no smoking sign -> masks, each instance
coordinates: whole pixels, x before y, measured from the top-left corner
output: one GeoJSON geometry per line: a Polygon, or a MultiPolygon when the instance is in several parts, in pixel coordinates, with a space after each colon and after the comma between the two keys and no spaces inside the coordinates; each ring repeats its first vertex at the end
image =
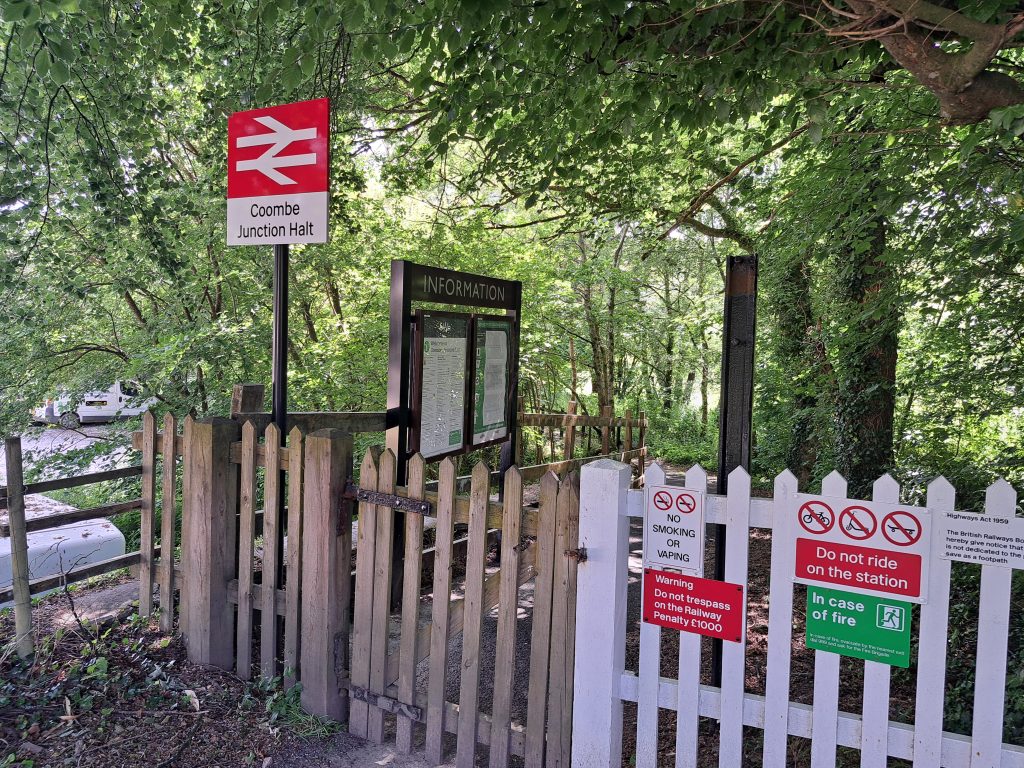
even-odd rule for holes
{"type": "Polygon", "coordinates": [[[698,491],[669,486],[650,486],[646,489],[644,523],[644,565],[675,569],[685,573],[699,576],[702,572],[704,533],[704,494],[698,491]]]}

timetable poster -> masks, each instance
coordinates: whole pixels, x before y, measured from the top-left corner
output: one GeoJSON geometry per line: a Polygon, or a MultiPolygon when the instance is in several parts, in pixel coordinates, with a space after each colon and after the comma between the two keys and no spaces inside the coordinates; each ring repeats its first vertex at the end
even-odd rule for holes
{"type": "Polygon", "coordinates": [[[503,439],[508,435],[508,412],[510,373],[510,356],[512,323],[509,319],[476,317],[474,337],[475,345],[473,429],[472,442],[475,446],[503,439]]]}
{"type": "Polygon", "coordinates": [[[425,459],[461,451],[465,443],[465,416],[468,357],[469,316],[422,313],[422,351],[419,450],[425,459]]]}

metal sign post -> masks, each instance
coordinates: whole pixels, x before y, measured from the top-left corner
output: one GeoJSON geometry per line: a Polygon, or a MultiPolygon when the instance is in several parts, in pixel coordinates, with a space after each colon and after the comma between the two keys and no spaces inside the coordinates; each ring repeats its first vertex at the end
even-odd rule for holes
{"type": "Polygon", "coordinates": [[[272,364],[272,416],[284,442],[287,430],[288,271],[289,243],[325,243],[328,239],[329,175],[329,99],[318,99],[233,113],[228,121],[227,245],[272,244],[274,254],[272,364]]]}
{"type": "MultiPolygon", "coordinates": [[[[728,476],[738,466],[750,470],[752,422],[758,257],[754,255],[728,257],[726,267],[721,388],[719,416],[719,445],[717,493],[727,494],[728,476]]],[[[714,579],[724,580],[726,549],[725,525],[714,525],[714,579]]],[[[721,685],[722,656],[722,641],[714,640],[712,647],[712,685],[721,685]]]]}
{"type": "Polygon", "coordinates": [[[287,437],[287,373],[288,299],[289,244],[276,244],[274,248],[273,307],[272,362],[272,421],[280,430],[282,445],[287,437]]]}

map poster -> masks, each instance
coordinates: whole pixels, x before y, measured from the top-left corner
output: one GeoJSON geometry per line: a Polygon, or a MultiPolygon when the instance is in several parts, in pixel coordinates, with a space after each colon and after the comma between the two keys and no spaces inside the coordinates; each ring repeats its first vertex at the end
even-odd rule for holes
{"type": "Polygon", "coordinates": [[[419,383],[419,451],[425,459],[462,452],[465,444],[465,413],[468,363],[468,346],[470,319],[469,315],[461,315],[423,312],[421,316],[422,341],[419,383]]]}
{"type": "Polygon", "coordinates": [[[504,439],[508,434],[508,410],[510,394],[510,352],[512,345],[512,320],[503,318],[491,317],[477,317],[475,321],[474,341],[475,345],[473,418],[472,423],[472,444],[476,446],[504,439]]]}

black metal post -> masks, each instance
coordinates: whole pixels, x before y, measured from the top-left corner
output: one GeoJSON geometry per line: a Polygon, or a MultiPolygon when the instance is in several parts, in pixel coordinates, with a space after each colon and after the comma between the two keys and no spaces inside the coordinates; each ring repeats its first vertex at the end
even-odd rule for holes
{"type": "MultiPolygon", "coordinates": [[[[756,255],[728,257],[726,269],[720,405],[719,414],[719,447],[717,493],[727,494],[729,473],[738,467],[750,470],[756,322],[756,306],[758,259],[756,255]]],[[[724,580],[726,551],[725,525],[715,524],[714,529],[714,579],[724,580]]],[[[722,640],[715,639],[712,645],[712,684],[720,687],[722,668],[722,640]]]]}
{"type": "MultiPolygon", "coordinates": [[[[287,437],[287,365],[288,313],[289,305],[288,292],[289,244],[275,244],[274,250],[272,351],[272,420],[279,430],[281,445],[285,445],[287,437]]],[[[284,576],[284,536],[279,536],[277,551],[278,572],[277,576],[280,581],[284,576]]],[[[285,473],[282,472],[279,484],[278,503],[279,514],[284,516],[286,503],[285,473]]]]}
{"type": "Polygon", "coordinates": [[[289,244],[276,244],[274,248],[273,305],[272,362],[272,419],[280,430],[282,445],[286,437],[287,425],[287,351],[288,329],[288,276],[289,244]]]}

